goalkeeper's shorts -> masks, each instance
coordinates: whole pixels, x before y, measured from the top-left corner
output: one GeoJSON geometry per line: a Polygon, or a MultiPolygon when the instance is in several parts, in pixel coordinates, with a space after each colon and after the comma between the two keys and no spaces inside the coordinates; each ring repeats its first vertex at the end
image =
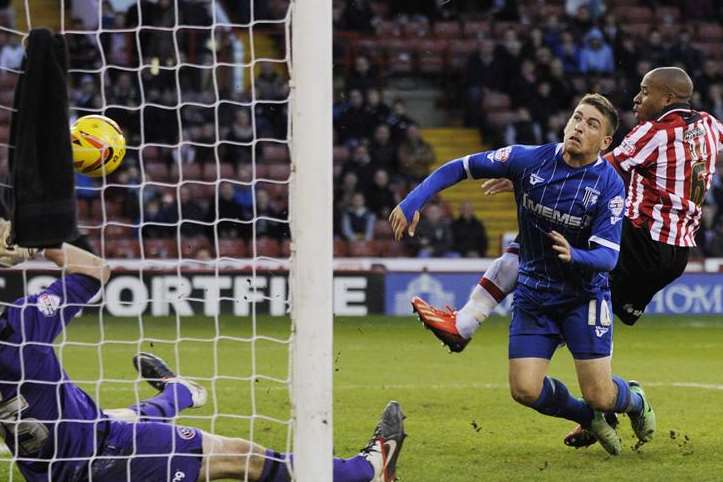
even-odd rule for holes
{"type": "Polygon", "coordinates": [[[199,429],[156,422],[145,422],[131,423],[113,420],[109,425],[109,430],[100,453],[91,463],[91,481],[114,482],[142,481],[167,482],[189,482],[198,480],[202,459],[202,433],[199,429]]]}

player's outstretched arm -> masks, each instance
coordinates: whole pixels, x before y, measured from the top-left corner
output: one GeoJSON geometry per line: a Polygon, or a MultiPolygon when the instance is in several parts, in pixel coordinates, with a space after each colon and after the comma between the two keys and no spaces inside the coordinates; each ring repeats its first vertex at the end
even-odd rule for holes
{"type": "Polygon", "coordinates": [[[60,248],[49,248],[45,250],[44,254],[46,258],[56,264],[58,267],[63,268],[69,273],[76,273],[85,275],[96,279],[104,284],[108,281],[111,272],[109,267],[102,258],[82,249],[64,242],[60,248]]]}

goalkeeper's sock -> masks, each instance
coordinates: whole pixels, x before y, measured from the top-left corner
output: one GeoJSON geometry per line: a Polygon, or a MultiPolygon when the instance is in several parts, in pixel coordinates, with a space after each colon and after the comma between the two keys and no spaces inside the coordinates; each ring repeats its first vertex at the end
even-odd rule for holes
{"type": "Polygon", "coordinates": [[[542,390],[539,397],[530,407],[543,414],[555,417],[568,419],[576,422],[584,427],[588,427],[593,417],[593,409],[583,400],[573,397],[565,385],[560,381],[554,378],[549,377],[545,377],[542,390]]]}
{"type": "Polygon", "coordinates": [[[192,395],[189,389],[183,384],[170,382],[172,383],[167,383],[163,391],[154,397],[140,402],[141,403],[128,407],[132,410],[137,413],[142,421],[167,421],[177,416],[179,412],[193,405],[192,395]]]}
{"type": "MultiPolygon", "coordinates": [[[[374,476],[374,471],[370,463],[363,456],[357,456],[347,459],[334,458],[333,462],[333,482],[368,482],[372,480],[374,476]]],[[[287,464],[283,461],[288,457],[284,454],[280,454],[271,450],[267,450],[265,464],[259,482],[289,482],[291,479],[288,470],[287,464]]],[[[293,455],[288,455],[291,464],[293,464],[293,455]]]]}
{"type": "Polygon", "coordinates": [[[613,411],[619,413],[630,413],[634,415],[640,415],[643,409],[643,399],[639,394],[630,390],[628,382],[620,377],[616,376],[613,376],[613,381],[617,387],[617,395],[613,411]]]}

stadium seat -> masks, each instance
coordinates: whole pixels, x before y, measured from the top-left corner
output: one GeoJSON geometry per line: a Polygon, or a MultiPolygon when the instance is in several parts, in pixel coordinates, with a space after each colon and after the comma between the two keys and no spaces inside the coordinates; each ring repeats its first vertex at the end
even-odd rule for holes
{"type": "MultiPolygon", "coordinates": [[[[221,162],[218,167],[219,167],[219,178],[226,179],[236,179],[236,171],[235,167],[233,163],[227,162],[221,162]]],[[[211,165],[214,169],[212,169],[207,165],[203,175],[208,175],[209,171],[215,175],[215,166],[211,165]]]]}
{"type": "Polygon", "coordinates": [[[276,180],[288,180],[290,175],[290,164],[273,164],[269,166],[268,178],[276,180]]]}
{"type": "Polygon", "coordinates": [[[651,24],[647,23],[627,23],[622,26],[622,30],[627,34],[637,38],[638,39],[646,39],[651,28],[651,24]]]}
{"type": "Polygon", "coordinates": [[[138,239],[117,239],[106,241],[106,247],[108,251],[108,257],[114,258],[135,259],[140,258],[140,245],[138,239]]]}
{"type": "Polygon", "coordinates": [[[124,204],[118,201],[107,199],[103,202],[99,202],[98,207],[99,210],[98,214],[102,216],[104,222],[115,222],[123,224],[132,224],[131,220],[124,216],[124,204]]]}
{"type": "MultiPolygon", "coordinates": [[[[257,163],[255,167],[255,173],[256,179],[269,179],[269,166],[264,164],[259,164],[257,163]]],[[[252,180],[250,179],[238,179],[245,182],[249,182],[252,180]]]]}
{"type": "Polygon", "coordinates": [[[212,250],[213,252],[212,246],[208,238],[203,236],[190,237],[192,238],[185,237],[181,238],[181,250],[182,258],[187,259],[198,259],[200,250],[208,250],[210,256],[213,257],[212,250]]]}
{"type": "Polygon", "coordinates": [[[678,7],[674,6],[658,6],[655,11],[655,15],[659,21],[665,21],[678,22],[680,15],[680,11],[678,7]]]}
{"type": "Polygon", "coordinates": [[[11,73],[3,70],[0,74],[0,88],[3,91],[14,91],[17,82],[18,76],[17,74],[11,73]]]}
{"type": "Polygon", "coordinates": [[[194,163],[189,163],[181,164],[180,169],[181,176],[181,180],[186,181],[195,181],[203,179],[202,166],[201,164],[193,162],[194,163]]]}
{"type": "Polygon", "coordinates": [[[160,151],[159,147],[155,146],[144,146],[141,152],[141,159],[144,163],[151,161],[157,161],[161,159],[160,151]]]}
{"type": "Polygon", "coordinates": [[[341,239],[334,239],[333,247],[334,253],[334,257],[348,257],[348,246],[346,241],[341,239]]]}
{"type": "Polygon", "coordinates": [[[719,42],[723,41],[723,28],[720,24],[716,23],[701,23],[698,29],[697,34],[697,39],[702,42],[719,42]]]}
{"type": "Polygon", "coordinates": [[[439,38],[454,39],[462,37],[462,28],[459,22],[455,21],[447,21],[445,22],[436,22],[433,28],[434,35],[439,38]]]}
{"type": "Polygon", "coordinates": [[[256,240],[255,244],[256,248],[256,256],[260,256],[267,257],[276,258],[280,256],[281,250],[280,243],[275,239],[267,237],[261,237],[256,240]]]}
{"type": "Polygon", "coordinates": [[[0,143],[8,144],[9,140],[9,135],[10,131],[8,125],[0,125],[0,143]]]}
{"type": "Polygon", "coordinates": [[[4,106],[9,108],[13,106],[14,100],[14,91],[12,90],[3,90],[5,91],[0,91],[0,105],[4,106]]]}
{"type": "Polygon", "coordinates": [[[386,53],[388,58],[387,62],[388,72],[391,74],[406,74],[410,73],[414,70],[413,51],[413,46],[410,41],[392,38],[383,40],[383,48],[386,53]]]}
{"type": "Polygon", "coordinates": [[[517,117],[516,113],[512,111],[500,111],[496,112],[491,112],[487,114],[487,121],[493,126],[497,128],[505,128],[509,124],[515,121],[517,117]]]}
{"type": "Polygon", "coordinates": [[[702,52],[706,59],[723,59],[723,49],[721,49],[720,43],[696,43],[692,44],[702,52]]]}
{"type": "Polygon", "coordinates": [[[164,162],[153,161],[149,162],[147,159],[143,164],[143,168],[146,176],[146,181],[159,182],[163,183],[168,182],[170,178],[168,166],[164,162]]]}
{"type": "Polygon", "coordinates": [[[153,258],[172,259],[178,257],[178,250],[177,241],[174,239],[144,239],[143,242],[144,256],[147,258],[153,258]]]}
{"type": "Polygon", "coordinates": [[[511,105],[511,101],[510,97],[506,94],[500,92],[492,91],[486,91],[482,101],[482,106],[485,112],[505,111],[509,109],[511,105]]]}
{"type": "Polygon", "coordinates": [[[497,38],[503,38],[504,34],[507,30],[514,29],[519,35],[521,27],[519,23],[515,22],[502,21],[498,21],[493,24],[493,35],[497,38]]]}
{"type": "Polygon", "coordinates": [[[474,38],[487,37],[489,34],[491,29],[489,21],[465,21],[463,24],[463,33],[465,37],[470,38],[474,38]]]}
{"type": "Polygon", "coordinates": [[[345,162],[349,160],[351,156],[350,155],[349,149],[347,146],[339,145],[338,146],[334,146],[333,151],[333,158],[334,162],[345,162]]]}
{"type": "Polygon", "coordinates": [[[287,145],[279,143],[273,143],[267,142],[262,144],[262,155],[264,162],[272,164],[273,163],[278,163],[289,162],[290,157],[287,145]]]}
{"type": "Polygon", "coordinates": [[[414,21],[407,22],[402,25],[402,35],[410,39],[428,37],[431,31],[429,23],[427,20],[416,20],[414,21]]]}
{"type": "Polygon", "coordinates": [[[448,67],[454,70],[461,70],[465,68],[469,58],[478,48],[478,41],[474,39],[459,39],[455,40],[451,40],[449,44],[448,53],[448,67]]]}
{"type": "Polygon", "coordinates": [[[430,74],[437,74],[441,73],[445,70],[446,58],[446,53],[448,45],[446,40],[419,40],[415,42],[418,61],[418,68],[421,73],[430,74]]]}
{"type": "Polygon", "coordinates": [[[245,241],[241,239],[218,239],[219,257],[236,258],[244,258],[248,256],[248,250],[245,241]]]}
{"type": "Polygon", "coordinates": [[[625,22],[636,23],[651,23],[655,21],[653,12],[650,8],[642,6],[621,6],[615,8],[613,14],[619,19],[624,19],[625,22]]]}
{"type": "Polygon", "coordinates": [[[563,17],[565,13],[563,5],[559,3],[551,3],[547,2],[542,8],[542,18],[548,18],[552,16],[556,16],[559,18],[563,17]]]}
{"type": "Polygon", "coordinates": [[[378,219],[375,223],[374,230],[374,239],[379,240],[393,239],[393,232],[391,226],[387,220],[378,219]]]}
{"type": "Polygon", "coordinates": [[[349,256],[354,257],[375,257],[379,255],[378,245],[371,241],[358,241],[349,241],[348,246],[349,252],[349,256]]]}
{"type": "Polygon", "coordinates": [[[374,64],[382,63],[384,59],[383,55],[382,42],[381,38],[371,37],[367,37],[356,40],[354,43],[354,50],[356,55],[363,55],[369,58],[370,61],[374,64]]]}
{"type": "Polygon", "coordinates": [[[289,239],[283,239],[281,242],[281,251],[280,253],[281,257],[285,258],[289,258],[291,255],[291,240],[289,239]]]}
{"type": "Polygon", "coordinates": [[[134,233],[134,228],[127,226],[116,224],[110,223],[112,224],[106,224],[103,233],[105,239],[108,243],[110,240],[114,240],[127,239],[133,237],[134,233]]]}
{"type": "Polygon", "coordinates": [[[392,21],[382,21],[378,22],[375,28],[376,36],[384,38],[397,37],[401,37],[402,33],[401,25],[396,22],[392,21]]]}
{"type": "Polygon", "coordinates": [[[101,243],[99,239],[92,237],[86,237],[86,238],[92,249],[93,253],[104,258],[106,257],[106,253],[102,251],[101,243]]]}
{"type": "Polygon", "coordinates": [[[408,255],[405,244],[401,242],[399,242],[392,240],[378,240],[374,242],[376,250],[379,256],[386,257],[407,257],[408,255]]]}

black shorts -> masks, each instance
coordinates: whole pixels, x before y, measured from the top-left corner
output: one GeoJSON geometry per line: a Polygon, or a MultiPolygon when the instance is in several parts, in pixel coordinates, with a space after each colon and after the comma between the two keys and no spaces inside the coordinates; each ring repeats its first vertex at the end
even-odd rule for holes
{"type": "Polygon", "coordinates": [[[681,275],[684,271],[688,260],[689,248],[674,246],[652,240],[649,230],[645,228],[637,228],[625,217],[623,225],[620,256],[617,264],[610,276],[613,311],[625,324],[632,325],[638,320],[655,294],[681,275]]]}

